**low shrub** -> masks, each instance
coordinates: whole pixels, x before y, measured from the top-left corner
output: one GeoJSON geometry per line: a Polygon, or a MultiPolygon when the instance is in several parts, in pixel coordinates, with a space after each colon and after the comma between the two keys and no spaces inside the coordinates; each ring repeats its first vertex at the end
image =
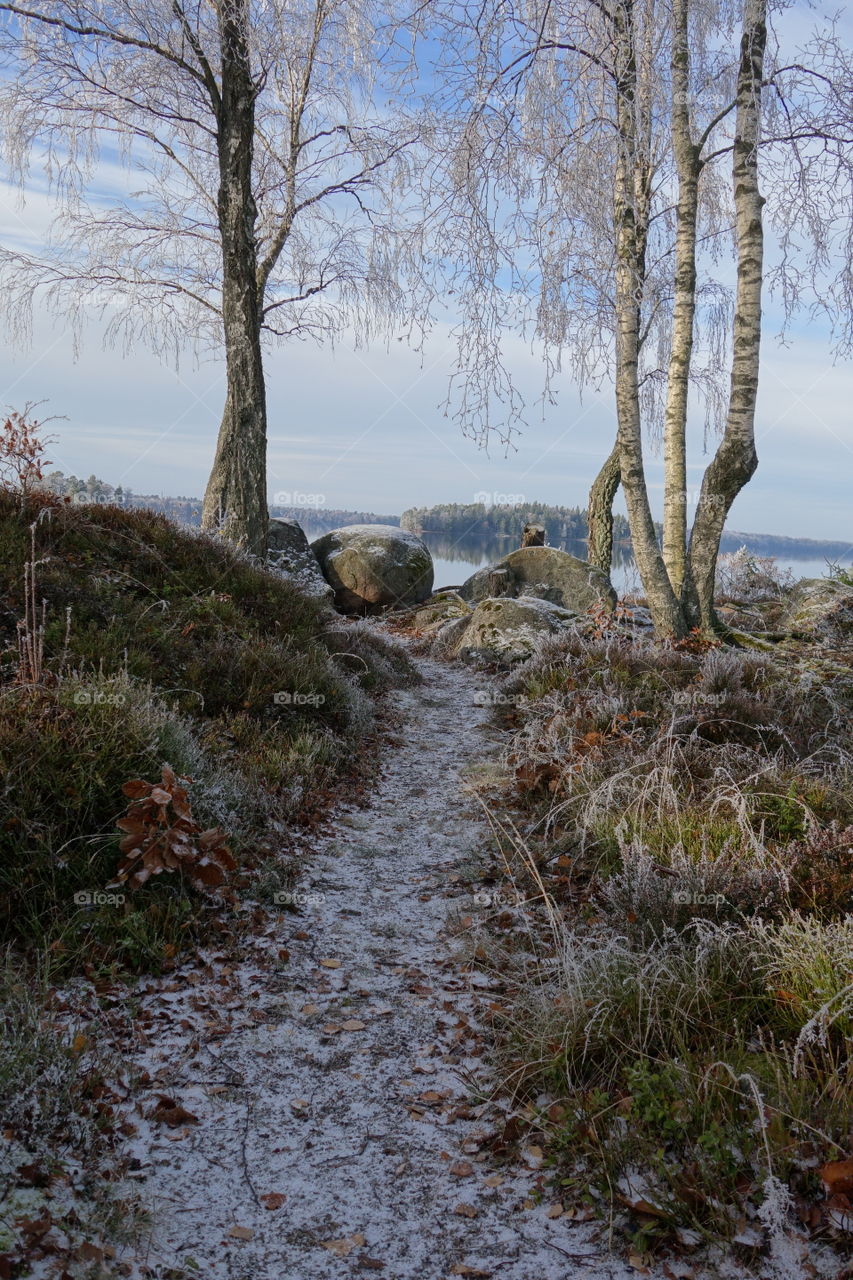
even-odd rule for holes
{"type": "Polygon", "coordinates": [[[412,676],[403,648],[364,625],[349,626],[283,579],[215,539],[179,529],[157,514],[105,506],[65,506],[43,495],[0,492],[0,678],[0,755],[2,814],[0,821],[0,937],[50,948],[69,965],[113,962],[156,967],[205,929],[210,910],[206,895],[168,875],[126,893],[124,904],[95,902],[94,895],[112,880],[120,862],[118,821],[128,802],[121,789],[133,779],[156,783],[166,765],[187,782],[193,818],[203,830],[221,828],[243,872],[257,863],[270,842],[280,851],[288,825],[311,816],[359,760],[353,747],[373,730],[374,695],[412,676]],[[25,617],[35,660],[20,668],[17,621],[25,617]]]}
{"type": "Polygon", "coordinates": [[[639,639],[566,635],[544,640],[538,653],[505,682],[495,705],[513,732],[505,763],[512,838],[501,843],[503,858],[537,909],[522,914],[531,935],[525,943],[508,931],[483,947],[510,976],[509,1011],[497,1015],[499,1065],[504,1083],[525,1099],[546,1150],[557,1194],[587,1212],[602,1208],[615,1217],[641,1254],[701,1234],[740,1240],[740,1247],[784,1249],[804,1224],[839,1241],[836,1213],[853,1213],[853,1207],[823,1199],[818,1172],[824,1161],[850,1159],[849,1099],[853,1076],[853,827],[850,740],[853,674],[834,665],[830,679],[805,651],[775,657],[749,650],[670,648],[639,639]]]}

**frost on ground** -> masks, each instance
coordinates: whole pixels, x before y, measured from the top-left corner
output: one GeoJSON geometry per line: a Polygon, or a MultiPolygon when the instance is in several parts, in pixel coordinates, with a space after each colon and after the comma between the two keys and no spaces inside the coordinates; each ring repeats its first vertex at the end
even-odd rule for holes
{"type": "Polygon", "coordinates": [[[369,809],[339,810],[328,833],[307,849],[299,915],[287,914],[257,942],[267,958],[230,968],[211,955],[206,971],[149,984],[141,1012],[149,1046],[136,1060],[151,1076],[136,1144],[138,1190],[153,1225],[133,1267],[156,1277],[203,1276],[231,1280],[329,1280],[374,1272],[391,1280],[498,1275],[508,1280],[605,1279],[637,1274],[607,1255],[605,1229],[570,1222],[546,1199],[534,1205],[528,1197],[536,1176],[537,1153],[528,1153],[528,1166],[500,1166],[488,1144],[502,1129],[501,1109],[479,1102],[485,1071],[476,1008],[489,997],[488,979],[470,967],[445,929],[449,908],[470,894],[458,874],[487,832],[462,784],[462,772],[492,751],[480,678],[461,667],[422,661],[424,685],[397,695],[401,725],[369,809]]]}

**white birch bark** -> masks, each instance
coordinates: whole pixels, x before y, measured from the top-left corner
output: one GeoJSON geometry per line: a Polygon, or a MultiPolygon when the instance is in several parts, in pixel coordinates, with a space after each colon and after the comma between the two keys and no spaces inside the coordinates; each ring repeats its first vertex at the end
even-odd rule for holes
{"type": "Polygon", "coordinates": [[[763,199],[759,190],[758,161],[762,122],[762,90],[766,35],[766,0],[746,0],[737,84],[737,102],[732,174],[736,218],[737,284],[728,414],[722,439],[705,473],[690,541],[687,601],[693,624],[710,633],[718,627],[714,609],[714,581],[721,534],[733,501],[755,472],[758,463],[754,427],[759,374],[763,269],[763,199]]]}

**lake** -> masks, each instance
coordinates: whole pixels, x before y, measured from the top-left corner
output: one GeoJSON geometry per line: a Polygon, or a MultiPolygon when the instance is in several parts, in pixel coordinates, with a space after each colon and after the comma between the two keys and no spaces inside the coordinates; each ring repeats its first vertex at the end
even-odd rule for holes
{"type": "MultiPolygon", "coordinates": [[[[517,546],[517,539],[510,537],[499,539],[470,538],[456,541],[442,534],[423,533],[423,539],[432,553],[435,569],[435,589],[458,585],[478,569],[500,559],[517,546]]],[[[619,595],[640,590],[639,576],[633,556],[623,548],[616,547],[611,577],[619,595]]],[[[828,562],[822,558],[789,556],[775,558],[781,570],[788,569],[797,578],[826,576],[828,562]]],[[[587,552],[586,542],[581,541],[558,544],[564,550],[585,560],[587,552]]],[[[853,549],[844,560],[845,567],[853,567],[853,549]]]]}
{"type": "MultiPolygon", "coordinates": [[[[478,569],[501,559],[518,546],[516,536],[497,537],[471,536],[458,538],[442,533],[424,532],[421,536],[432,553],[435,571],[434,590],[460,585],[478,569]]],[[[633,557],[624,548],[616,547],[611,575],[614,586],[620,595],[640,590],[639,576],[633,557]]],[[[828,561],[805,554],[801,557],[790,554],[775,558],[780,569],[789,569],[795,578],[826,576],[828,561]]],[[[584,541],[567,541],[556,545],[581,559],[585,559],[588,552],[584,541]]],[[[309,540],[313,540],[326,530],[306,523],[304,527],[309,540]]],[[[853,567],[853,548],[843,560],[845,567],[853,567]]]]}

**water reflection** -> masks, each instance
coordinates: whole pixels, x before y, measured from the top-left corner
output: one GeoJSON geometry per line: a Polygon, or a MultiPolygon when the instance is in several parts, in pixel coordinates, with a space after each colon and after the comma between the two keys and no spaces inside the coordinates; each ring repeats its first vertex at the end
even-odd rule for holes
{"type": "MultiPolygon", "coordinates": [[[[517,534],[495,535],[470,534],[458,537],[444,533],[426,531],[421,536],[433,555],[435,572],[434,589],[460,585],[478,569],[488,564],[501,560],[520,545],[517,534]]],[[[803,546],[801,555],[797,555],[797,544],[787,543],[788,554],[775,557],[779,569],[789,569],[795,578],[827,576],[827,558],[815,557],[813,547],[803,546]]],[[[635,560],[626,544],[617,544],[614,549],[614,563],[611,576],[618,593],[641,591],[640,582],[635,560]]],[[[568,539],[549,543],[581,559],[587,558],[587,545],[584,540],[568,539]]],[[[310,541],[326,530],[306,522],[304,528],[310,541]]],[[[853,549],[842,558],[846,567],[853,563],[853,549]]],[[[755,554],[762,555],[767,553],[756,548],[755,554]]]]}
{"type": "MultiPolygon", "coordinates": [[[[422,536],[433,556],[435,571],[435,589],[459,585],[479,568],[502,559],[519,546],[516,534],[503,537],[469,536],[457,539],[445,534],[425,532],[422,536]]],[[[611,575],[614,586],[619,593],[640,592],[641,588],[637,567],[630,549],[622,543],[614,546],[614,562],[611,575]]],[[[827,576],[827,558],[816,557],[804,547],[802,556],[796,556],[794,547],[789,554],[775,557],[780,570],[790,570],[795,579],[827,576]]],[[[587,543],[581,539],[549,543],[581,559],[587,558],[587,543]]],[[[847,568],[853,563],[853,551],[842,559],[847,568]]]]}

